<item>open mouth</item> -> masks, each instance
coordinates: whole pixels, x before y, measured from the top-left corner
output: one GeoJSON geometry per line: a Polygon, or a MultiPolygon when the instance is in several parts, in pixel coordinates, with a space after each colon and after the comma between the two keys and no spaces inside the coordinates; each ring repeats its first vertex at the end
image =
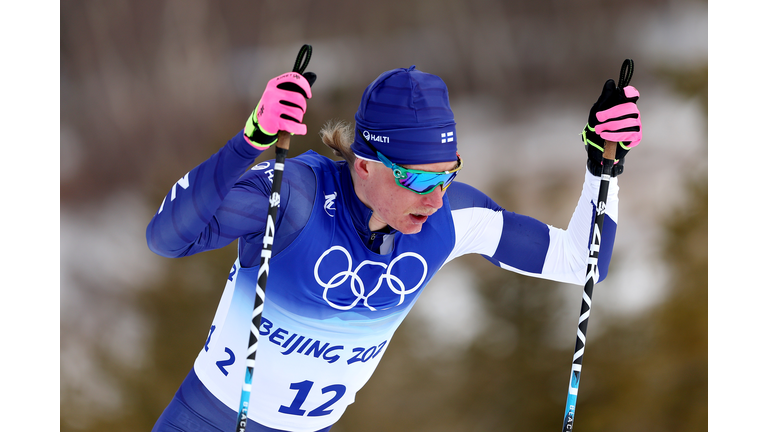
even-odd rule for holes
{"type": "Polygon", "coordinates": [[[421,224],[425,222],[427,220],[428,216],[429,215],[415,214],[410,214],[410,215],[412,219],[415,223],[419,223],[421,224]]]}

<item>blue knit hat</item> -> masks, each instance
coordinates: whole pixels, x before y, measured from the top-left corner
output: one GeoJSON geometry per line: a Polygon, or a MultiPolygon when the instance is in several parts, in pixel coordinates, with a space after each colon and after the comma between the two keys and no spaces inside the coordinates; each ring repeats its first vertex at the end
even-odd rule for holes
{"type": "Polygon", "coordinates": [[[356,115],[355,139],[351,148],[355,154],[366,159],[377,160],[377,156],[365,142],[363,136],[380,152],[395,163],[402,164],[420,164],[457,161],[457,143],[454,116],[449,103],[447,87],[441,78],[418,70],[412,65],[409,69],[400,68],[384,72],[366,88],[356,115]]]}

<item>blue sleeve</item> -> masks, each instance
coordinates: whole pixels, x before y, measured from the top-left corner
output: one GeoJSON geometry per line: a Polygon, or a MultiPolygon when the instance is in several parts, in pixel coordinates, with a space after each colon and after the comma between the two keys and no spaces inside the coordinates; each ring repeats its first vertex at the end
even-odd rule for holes
{"type": "Polygon", "coordinates": [[[488,260],[498,266],[502,263],[520,270],[533,273],[541,273],[549,244],[549,231],[548,226],[530,217],[507,211],[478,189],[463,183],[454,182],[446,192],[450,199],[451,210],[457,210],[469,208],[485,208],[501,214],[503,221],[501,235],[495,252],[492,256],[482,255],[488,260]]]}
{"type": "MultiPolygon", "coordinates": [[[[475,251],[497,266],[537,276],[548,278],[544,268],[547,258],[568,256],[573,252],[568,249],[559,250],[568,247],[568,242],[558,241],[553,248],[552,235],[562,238],[564,232],[531,217],[508,211],[500,206],[482,192],[466,184],[454,182],[446,192],[452,212],[472,209],[472,217],[460,217],[456,224],[479,224],[484,228],[456,226],[463,232],[471,233],[472,239],[467,241],[475,251]]],[[[602,242],[598,265],[601,281],[607,275],[616,231],[616,224],[610,217],[606,217],[602,234],[602,242]]],[[[594,224],[588,227],[585,220],[582,228],[584,240],[579,242],[577,254],[582,255],[585,263],[589,252],[590,237],[586,236],[594,224]]],[[[592,223],[594,220],[594,208],[592,208],[592,223]]],[[[466,253],[463,245],[461,253],[466,253]]]]}
{"type": "Polygon", "coordinates": [[[531,273],[541,274],[550,243],[549,226],[531,217],[510,212],[503,211],[503,228],[496,252],[491,256],[484,257],[499,267],[501,263],[520,270],[531,273]]]}
{"type": "MultiPolygon", "coordinates": [[[[241,132],[237,134],[220,150],[188,173],[171,188],[157,212],[148,225],[146,232],[148,246],[154,252],[165,257],[181,257],[223,247],[240,238],[257,241],[263,234],[268,206],[267,198],[270,193],[273,161],[263,162],[244,173],[260,153],[243,139],[241,132]]],[[[301,163],[287,160],[281,192],[281,206],[276,223],[282,228],[282,240],[289,242],[298,232],[303,224],[295,219],[308,218],[314,196],[315,180],[311,168],[301,163]],[[293,216],[290,220],[282,217],[286,209],[293,204],[302,211],[288,212],[293,216]]]]}
{"type": "MultiPolygon", "coordinates": [[[[601,233],[601,242],[597,265],[598,269],[598,282],[604,280],[607,276],[614,246],[617,229],[617,224],[607,213],[603,220],[603,225],[601,233]]],[[[590,239],[587,243],[587,248],[590,247],[592,235],[594,231],[594,219],[593,221],[593,227],[590,233],[590,239]]]]}
{"type": "Polygon", "coordinates": [[[485,194],[477,189],[465,183],[454,181],[446,191],[450,205],[451,211],[472,208],[485,208],[497,211],[505,210],[485,194]]]}

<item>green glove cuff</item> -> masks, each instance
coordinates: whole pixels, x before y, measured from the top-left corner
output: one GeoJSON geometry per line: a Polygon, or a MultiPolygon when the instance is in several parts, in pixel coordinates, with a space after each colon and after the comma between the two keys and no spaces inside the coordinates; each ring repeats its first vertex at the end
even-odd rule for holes
{"type": "Polygon", "coordinates": [[[265,150],[273,145],[277,142],[277,133],[271,134],[264,130],[259,124],[256,119],[257,110],[259,105],[256,107],[248,119],[244,128],[244,135],[251,145],[256,148],[261,150],[265,150]]]}

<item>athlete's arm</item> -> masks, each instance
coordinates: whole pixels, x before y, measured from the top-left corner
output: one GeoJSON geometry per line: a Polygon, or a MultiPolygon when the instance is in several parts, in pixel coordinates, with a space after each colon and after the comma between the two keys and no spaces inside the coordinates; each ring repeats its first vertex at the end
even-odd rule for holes
{"type": "MultiPolygon", "coordinates": [[[[247,143],[240,132],[215,154],[189,172],[170,189],[157,212],[148,225],[146,236],[149,248],[157,254],[168,257],[180,257],[223,247],[240,237],[251,238],[263,235],[271,186],[273,161],[260,163],[243,174],[261,152],[247,143]]],[[[301,163],[293,162],[289,159],[286,164],[281,192],[281,205],[276,224],[286,226],[280,233],[283,239],[297,233],[303,225],[300,219],[306,220],[314,198],[315,178],[310,168],[301,163]],[[292,219],[283,225],[283,217],[286,209],[295,205],[301,210],[288,212],[292,219]]]]}
{"type": "MultiPolygon", "coordinates": [[[[583,284],[586,273],[588,252],[595,211],[595,202],[601,178],[586,172],[582,193],[567,229],[560,229],[543,223],[533,218],[505,210],[481,192],[465,184],[455,182],[446,192],[450,204],[456,232],[456,244],[448,260],[467,253],[478,253],[493,263],[505,269],[532,276],[570,283],[583,284]]],[[[601,249],[598,262],[599,280],[604,279],[608,271],[618,219],[618,185],[614,177],[610,187],[602,235],[601,249]]]]}

